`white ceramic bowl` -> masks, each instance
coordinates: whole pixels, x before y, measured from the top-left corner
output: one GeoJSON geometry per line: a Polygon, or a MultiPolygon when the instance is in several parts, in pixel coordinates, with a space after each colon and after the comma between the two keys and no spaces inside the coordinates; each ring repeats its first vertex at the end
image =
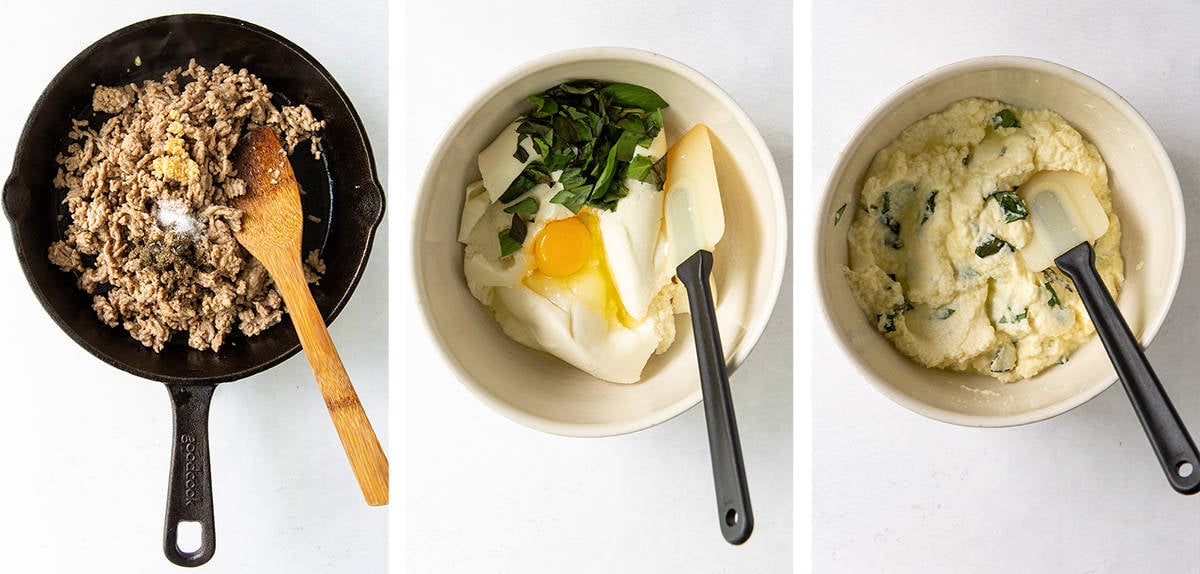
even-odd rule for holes
{"type": "Polygon", "coordinates": [[[728,364],[734,369],[746,359],[767,324],[780,288],[785,264],[787,235],[785,205],[777,169],[765,142],[744,112],[717,85],[696,71],[658,54],[628,49],[590,48],[552,54],[520,66],[483,93],[445,134],[426,171],[414,220],[414,261],[417,292],[425,321],[459,378],[493,409],[532,428],[569,436],[608,436],[639,430],[669,419],[698,403],[701,395],[689,315],[677,316],[677,341],[667,353],[651,358],[638,385],[619,385],[598,380],[550,355],[523,347],[507,337],[486,310],[468,292],[462,270],[463,250],[456,237],[466,184],[479,178],[476,156],[513,118],[530,107],[523,99],[569,79],[592,79],[640,84],[656,91],[671,105],[663,112],[670,143],[696,122],[705,122],[716,136],[714,147],[727,225],[725,234],[714,253],[718,320],[728,364]]]}
{"type": "Polygon", "coordinates": [[[848,144],[831,174],[816,225],[816,274],[822,306],[836,337],[865,378],[886,396],[913,411],[941,421],[970,426],[1010,426],[1042,420],[1064,412],[1093,398],[1117,379],[1100,341],[1095,338],[1076,351],[1065,365],[1055,366],[1030,379],[1006,385],[988,377],[926,368],[903,356],[871,325],[855,301],[841,270],[847,261],[846,235],[854,215],[852,206],[839,225],[833,225],[833,215],[842,204],[855,205],[872,158],[907,126],[966,97],[997,99],[1023,108],[1048,108],[1057,112],[1098,148],[1107,165],[1115,210],[1122,223],[1126,280],[1117,302],[1132,330],[1146,346],[1161,326],[1176,292],[1184,259],[1185,237],[1184,209],[1179,183],[1167,154],[1148,124],[1125,100],[1103,84],[1077,71],[1045,61],[1007,56],[972,59],[940,68],[904,86],[875,109],[848,144]]]}

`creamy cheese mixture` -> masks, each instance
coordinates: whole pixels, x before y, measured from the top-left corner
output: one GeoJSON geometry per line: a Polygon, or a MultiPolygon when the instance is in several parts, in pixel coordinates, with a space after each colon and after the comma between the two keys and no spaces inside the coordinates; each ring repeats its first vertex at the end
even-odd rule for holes
{"type": "MultiPolygon", "coordinates": [[[[556,222],[582,222],[587,264],[582,270],[565,277],[551,277],[539,271],[537,240],[527,241],[520,250],[503,257],[496,234],[510,225],[512,218],[499,196],[528,163],[542,158],[535,150],[521,162],[512,153],[520,140],[515,121],[478,157],[482,180],[468,186],[458,241],[464,243],[464,272],[470,292],[490,310],[506,335],[532,349],[543,350],[600,379],[621,384],[637,383],[650,356],[665,352],[675,340],[674,315],[687,310],[686,293],[668,266],[661,186],[627,179],[628,194],[613,211],[584,207],[578,215],[551,200],[563,187],[556,172],[553,183],[539,183],[526,195],[537,200],[538,209],[528,226],[528,238],[540,238],[545,230],[557,230],[556,222]]],[[[648,149],[638,146],[633,153],[657,160],[667,153],[666,136],[662,129],[648,149]]]]}
{"type": "Polygon", "coordinates": [[[982,373],[1008,383],[1027,378],[1064,361],[1095,333],[1071,281],[1053,267],[1038,273],[1027,268],[1019,252],[1032,236],[1026,208],[1014,190],[1039,171],[1070,170],[1085,175],[1109,219],[1108,231],[1095,242],[1097,270],[1114,298],[1124,280],[1120,221],[1112,209],[1106,167],[1098,151],[1053,110],[1025,110],[997,101],[967,98],[912,125],[875,157],[860,196],[848,236],[849,266],[844,272],[859,304],[880,330],[901,352],[925,366],[982,373]]]}

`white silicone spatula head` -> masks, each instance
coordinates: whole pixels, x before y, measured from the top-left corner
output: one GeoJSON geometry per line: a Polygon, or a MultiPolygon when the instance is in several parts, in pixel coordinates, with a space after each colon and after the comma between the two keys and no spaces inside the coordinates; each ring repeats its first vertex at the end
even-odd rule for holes
{"type": "Polygon", "coordinates": [[[697,124],[670,148],[667,155],[667,175],[665,185],[665,221],[671,267],[676,267],[699,250],[712,251],[723,235],[725,224],[714,161],[709,129],[704,124],[697,124]]]}
{"type": "Polygon", "coordinates": [[[1089,180],[1081,174],[1073,171],[1046,171],[1037,173],[1018,189],[1018,193],[1026,203],[1033,228],[1033,238],[1022,248],[1021,253],[1028,268],[1034,271],[1041,271],[1053,265],[1056,258],[1081,243],[1094,241],[1108,229],[1108,218],[1091,188],[1089,180]]]}

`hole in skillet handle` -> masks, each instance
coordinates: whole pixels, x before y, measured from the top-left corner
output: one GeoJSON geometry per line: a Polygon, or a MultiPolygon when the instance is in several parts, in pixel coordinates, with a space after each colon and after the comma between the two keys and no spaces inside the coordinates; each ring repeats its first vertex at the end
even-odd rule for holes
{"type": "Polygon", "coordinates": [[[200,550],[202,544],[203,526],[201,523],[193,521],[181,521],[177,525],[176,549],[183,554],[193,554],[200,550]]]}

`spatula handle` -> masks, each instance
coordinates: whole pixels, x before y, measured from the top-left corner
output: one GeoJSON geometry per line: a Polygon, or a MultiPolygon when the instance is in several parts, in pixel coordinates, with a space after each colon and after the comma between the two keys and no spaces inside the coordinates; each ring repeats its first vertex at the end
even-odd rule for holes
{"type": "Polygon", "coordinates": [[[687,290],[697,353],[721,530],[726,540],[732,544],[741,544],[751,536],[754,523],[737,426],[710,285],[710,277],[713,259],[710,252],[701,249],[678,266],[677,274],[687,290]]]}
{"type": "Polygon", "coordinates": [[[1143,352],[1094,267],[1094,249],[1086,241],[1055,259],[1056,265],[1072,279],[1145,431],[1173,488],[1183,494],[1193,494],[1200,491],[1200,454],[1143,352]]]}
{"type": "Polygon", "coordinates": [[[367,504],[373,506],[387,505],[389,500],[389,463],[334,345],[319,311],[304,280],[298,256],[282,260],[273,260],[269,257],[261,259],[277,284],[346,454],[367,504]]]}

